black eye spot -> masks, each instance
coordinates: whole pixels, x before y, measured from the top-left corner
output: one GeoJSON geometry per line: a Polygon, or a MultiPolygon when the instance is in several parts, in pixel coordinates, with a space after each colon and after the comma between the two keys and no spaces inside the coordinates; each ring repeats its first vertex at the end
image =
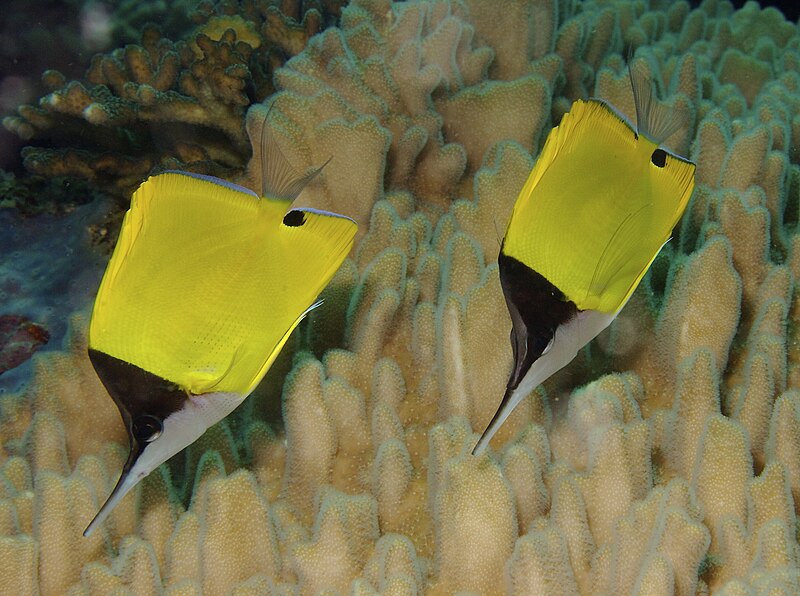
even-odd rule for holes
{"type": "Polygon", "coordinates": [[[651,155],[651,162],[656,166],[660,168],[664,168],[666,161],[666,151],[658,147],[651,155]]]}
{"type": "Polygon", "coordinates": [[[132,427],[132,433],[135,439],[140,442],[147,443],[151,442],[159,437],[163,429],[163,424],[161,419],[151,415],[146,414],[140,416],[133,420],[132,427]]]}
{"type": "Polygon", "coordinates": [[[283,221],[284,225],[292,227],[296,227],[301,226],[305,223],[305,215],[303,211],[297,210],[291,210],[284,216],[283,221]]]}

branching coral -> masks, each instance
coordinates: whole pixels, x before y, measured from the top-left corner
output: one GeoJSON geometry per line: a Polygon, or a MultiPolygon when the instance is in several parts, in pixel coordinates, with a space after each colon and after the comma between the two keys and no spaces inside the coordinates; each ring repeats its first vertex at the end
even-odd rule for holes
{"type": "Polygon", "coordinates": [[[155,24],[144,25],[139,46],[131,44],[109,53],[95,55],[83,81],[67,81],[61,73],[50,70],[43,75],[43,82],[50,91],[36,106],[24,105],[3,121],[6,128],[36,145],[23,149],[24,166],[31,172],[48,176],[72,176],[87,179],[97,186],[126,196],[154,168],[179,168],[227,177],[239,174],[251,153],[242,129],[245,110],[254,101],[261,101],[272,92],[272,70],[285,59],[303,48],[307,39],[334,18],[328,10],[338,11],[335,1],[327,8],[288,6],[292,15],[284,15],[268,0],[203,4],[192,13],[197,26],[184,40],[174,42],[163,37],[155,24]]]}
{"type": "MultiPolygon", "coordinates": [[[[800,478],[800,351],[796,342],[800,165],[795,150],[800,82],[800,37],[753,3],[735,14],[728,3],[709,1],[693,11],[684,1],[648,11],[646,3],[509,2],[509,17],[529,28],[523,59],[503,45],[503,23],[478,2],[407,2],[358,0],[342,10],[341,26],[316,37],[275,76],[281,89],[268,120],[292,164],[313,165],[334,157],[300,201],[350,214],[362,224],[361,240],[299,335],[283,390],[284,429],[274,436],[265,406],[281,376],[273,377],[235,414],[142,484],[90,541],[77,535],[110,487],[123,455],[116,413],[89,370],[77,323],[70,352],[34,355],[38,374],[23,394],[4,397],[0,499],[4,578],[45,593],[109,591],[123,587],[172,593],[320,593],[632,593],[663,594],[795,592],[800,588],[800,553],[796,533],[800,478]],[[569,367],[531,394],[514,412],[483,457],[468,454],[501,397],[511,359],[508,321],[494,260],[511,205],[545,133],[575,98],[594,90],[632,116],[622,51],[631,46],[671,105],[685,107],[687,130],[668,141],[698,162],[697,189],[684,221],[619,319],[569,367]],[[739,81],[751,62],[763,77],[739,81]]],[[[255,148],[247,179],[259,180],[259,134],[268,108],[252,106],[246,124],[255,148]]]]}

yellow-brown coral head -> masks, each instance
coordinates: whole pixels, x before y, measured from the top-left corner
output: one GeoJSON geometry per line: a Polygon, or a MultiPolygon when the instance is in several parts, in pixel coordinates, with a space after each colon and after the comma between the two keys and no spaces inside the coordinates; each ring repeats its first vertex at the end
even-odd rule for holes
{"type": "Polygon", "coordinates": [[[683,214],[694,187],[694,164],[668,152],[659,145],[680,126],[680,121],[652,98],[652,82],[635,67],[630,71],[638,123],[636,130],[608,104],[600,100],[577,101],[552,131],[515,204],[498,259],[501,283],[512,320],[512,344],[515,364],[506,392],[495,417],[474,450],[479,454],[511,411],[530,391],[575,358],[576,352],[608,326],[630,297],[683,214]]]}
{"type": "Polygon", "coordinates": [[[87,537],[103,522],[117,504],[137,483],[165,461],[199,438],[206,429],[223,418],[243,400],[244,396],[233,393],[210,393],[202,395],[190,395],[176,385],[165,380],[136,366],[98,351],[89,349],[89,357],[96,371],[118,408],[128,434],[130,451],[118,482],[110,495],[84,532],[87,537]]]}
{"type": "MultiPolygon", "coordinates": [[[[236,40],[244,42],[255,49],[261,46],[262,39],[253,23],[237,15],[226,15],[222,16],[213,16],[207,22],[197,29],[196,34],[206,34],[212,41],[220,41],[229,29],[234,31],[236,40]]],[[[196,55],[202,56],[202,51],[194,40],[190,45],[196,55]]]]}

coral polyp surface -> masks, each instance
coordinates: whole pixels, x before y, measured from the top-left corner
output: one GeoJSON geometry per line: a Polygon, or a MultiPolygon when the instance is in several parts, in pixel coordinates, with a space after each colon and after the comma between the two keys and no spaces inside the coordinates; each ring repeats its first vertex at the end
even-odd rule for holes
{"type": "MultiPolygon", "coordinates": [[[[240,409],[138,485],[94,536],[79,535],[114,484],[126,451],[122,423],[86,358],[85,315],[75,316],[64,350],[33,355],[34,378],[21,392],[0,397],[0,590],[48,594],[147,593],[649,594],[798,593],[800,582],[797,518],[800,495],[800,350],[796,335],[800,311],[795,282],[800,276],[800,156],[794,148],[800,131],[800,34],[779,12],[750,3],[736,12],[728,2],[567,2],[516,0],[507,2],[355,0],[342,9],[339,26],[315,36],[274,74],[278,93],[267,102],[237,107],[253,149],[242,182],[259,188],[261,125],[271,126],[286,158],[299,169],[330,161],[297,202],[346,214],[360,222],[358,245],[263,382],[240,409]],[[617,320],[567,367],[525,398],[480,458],[469,453],[497,407],[511,366],[510,324],[495,261],[512,206],[548,132],[578,97],[603,96],[631,119],[635,117],[625,57],[627,52],[654,80],[662,102],[687,113],[685,127],[666,141],[669,148],[697,162],[696,190],[682,222],[617,320]]],[[[230,146],[245,145],[244,131],[230,146]]]]}

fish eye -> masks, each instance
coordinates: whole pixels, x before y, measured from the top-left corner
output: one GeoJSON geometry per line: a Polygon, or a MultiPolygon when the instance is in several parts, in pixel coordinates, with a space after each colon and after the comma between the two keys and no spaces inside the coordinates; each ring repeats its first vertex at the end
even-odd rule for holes
{"type": "Polygon", "coordinates": [[[660,148],[654,150],[651,156],[651,162],[656,166],[660,168],[664,168],[666,161],[666,151],[660,148]]]}
{"type": "Polygon", "coordinates": [[[283,224],[290,227],[295,227],[302,226],[305,222],[305,217],[304,212],[300,210],[295,209],[290,211],[284,216],[283,220],[283,224]]]}
{"type": "Polygon", "coordinates": [[[133,419],[132,428],[132,434],[137,441],[145,443],[150,443],[159,437],[163,429],[163,424],[162,420],[153,415],[145,414],[133,419]]]}

